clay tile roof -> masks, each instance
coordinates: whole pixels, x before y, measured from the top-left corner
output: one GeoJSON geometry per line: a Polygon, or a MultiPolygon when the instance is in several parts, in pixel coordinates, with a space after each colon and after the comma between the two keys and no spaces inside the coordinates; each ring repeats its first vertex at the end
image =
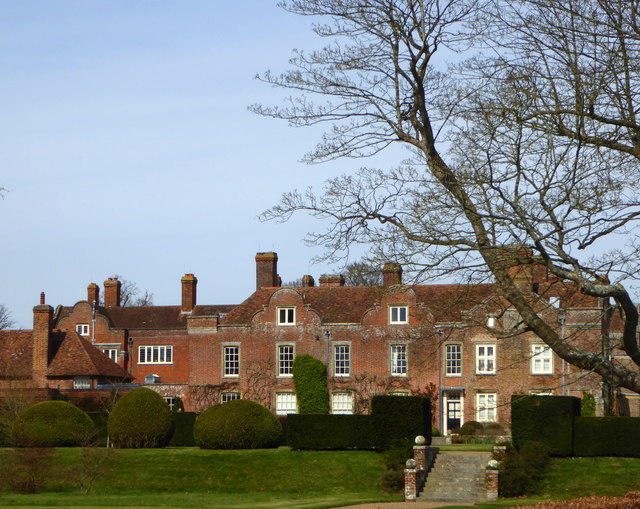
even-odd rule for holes
{"type": "Polygon", "coordinates": [[[31,373],[32,351],[31,345],[32,341],[32,330],[0,330],[0,378],[31,378],[31,373]]]}
{"type": "MultiPolygon", "coordinates": [[[[181,306],[133,306],[131,307],[100,307],[99,312],[107,316],[115,328],[128,329],[177,329],[186,328],[187,324],[187,317],[191,315],[181,312],[181,306]]],[[[205,305],[203,306],[196,306],[192,314],[196,316],[205,316],[226,313],[235,307],[231,305],[205,305]]]]}
{"type": "MultiPolygon", "coordinates": [[[[294,288],[303,298],[303,302],[319,314],[323,323],[360,323],[367,310],[376,304],[386,292],[394,292],[393,288],[357,286],[343,286],[339,287],[310,287],[294,288]]],[[[462,320],[462,311],[467,311],[480,303],[495,292],[494,285],[422,285],[401,287],[415,291],[417,300],[432,312],[437,322],[453,322],[462,320]]],[[[246,300],[235,308],[222,320],[220,324],[248,324],[256,312],[260,311],[269,301],[271,297],[280,288],[265,288],[257,291],[246,300]]]]}
{"type": "Polygon", "coordinates": [[[76,332],[59,332],[55,334],[63,336],[62,341],[55,356],[48,367],[48,376],[58,377],[63,376],[76,376],[87,375],[114,378],[121,380],[130,380],[131,376],[127,372],[89,342],[83,339],[76,332]]]}

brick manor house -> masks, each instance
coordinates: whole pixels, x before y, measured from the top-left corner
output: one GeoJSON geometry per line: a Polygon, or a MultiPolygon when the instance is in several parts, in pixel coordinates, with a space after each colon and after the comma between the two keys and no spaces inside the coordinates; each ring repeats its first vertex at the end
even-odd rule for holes
{"type": "MultiPolygon", "coordinates": [[[[71,399],[94,397],[116,389],[124,391],[138,384],[153,388],[172,405],[180,398],[186,410],[199,411],[215,403],[243,397],[259,402],[278,414],[296,412],[296,398],[290,369],[295,355],[309,354],[327,363],[331,412],[336,413],[367,413],[369,398],[376,394],[428,394],[436,397],[436,427],[449,431],[470,420],[497,422],[508,427],[512,394],[582,395],[585,391],[600,397],[599,379],[561,361],[531,332],[515,334],[519,318],[492,284],[402,285],[402,268],[393,262],[384,265],[382,286],[345,286],[343,276],[323,275],[316,284],[312,276],[303,275],[300,287],[282,287],[275,252],[256,254],[256,291],[239,305],[197,305],[197,278],[191,273],[181,278],[181,305],[172,306],[121,307],[120,298],[121,282],[112,277],[103,283],[104,303],[100,305],[100,289],[94,282],[88,285],[86,300],[54,309],[42,300],[34,309],[34,330],[0,331],[0,392],[31,391],[47,398],[59,391],[71,399]]],[[[516,282],[523,287],[548,323],[556,325],[565,340],[597,347],[601,342],[602,305],[597,299],[585,296],[547,274],[543,266],[514,267],[516,282]]],[[[627,409],[638,416],[638,401],[628,394],[627,409]]]]}

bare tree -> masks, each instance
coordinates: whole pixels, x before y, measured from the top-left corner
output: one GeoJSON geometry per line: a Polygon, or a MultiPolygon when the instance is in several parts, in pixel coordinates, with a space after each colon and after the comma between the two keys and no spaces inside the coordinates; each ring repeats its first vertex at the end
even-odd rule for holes
{"type": "Polygon", "coordinates": [[[307,161],[373,155],[396,142],[409,148],[406,163],[390,171],[367,169],[329,181],[323,194],[291,191],[262,218],[284,220],[298,210],[330,220],[328,230],[312,235],[309,240],[325,247],[329,258],[338,256],[354,243],[368,244],[377,258],[398,261],[423,278],[455,274],[465,281],[494,281],[520,318],[520,331],[532,330],[563,359],[578,367],[599,374],[607,383],[640,392],[640,350],[637,339],[638,311],[627,287],[638,272],[639,248],[636,220],[640,214],[638,167],[640,159],[640,72],[639,4],[634,0],[294,0],[280,3],[286,10],[305,16],[318,16],[315,33],[331,41],[326,47],[308,54],[297,50],[290,61],[293,69],[281,75],[264,74],[260,79],[295,93],[284,107],[253,106],[253,111],[301,126],[327,123],[331,125],[307,161]],[[581,293],[609,302],[623,323],[621,348],[627,358],[613,358],[610,347],[589,349],[565,340],[541,312],[530,291],[517,283],[513,267],[542,264],[551,275],[574,284],[581,293]],[[457,62],[444,71],[443,60],[457,54],[457,62]]]}
{"type": "Polygon", "coordinates": [[[0,330],[10,328],[14,326],[15,322],[12,318],[11,312],[9,310],[4,304],[0,304],[0,330]]]}
{"type": "Polygon", "coordinates": [[[359,261],[347,264],[344,268],[345,283],[349,286],[374,286],[383,284],[380,269],[371,264],[366,261],[359,261]]]}
{"type": "Polygon", "coordinates": [[[121,284],[120,297],[120,305],[124,307],[129,307],[148,306],[153,305],[153,294],[147,290],[141,290],[134,281],[127,280],[116,274],[112,277],[119,280],[121,284]]]}

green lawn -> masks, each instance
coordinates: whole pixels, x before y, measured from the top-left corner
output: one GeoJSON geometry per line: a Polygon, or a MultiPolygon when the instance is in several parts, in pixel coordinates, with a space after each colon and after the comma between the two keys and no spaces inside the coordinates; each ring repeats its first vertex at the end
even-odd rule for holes
{"type": "Polygon", "coordinates": [[[17,495],[6,492],[0,498],[0,505],[19,507],[115,507],[274,508],[323,508],[359,502],[401,500],[403,496],[384,494],[378,486],[383,467],[380,454],[372,452],[299,452],[284,448],[269,450],[231,451],[210,451],[193,448],[182,448],[131,450],[114,450],[111,460],[115,466],[95,482],[90,493],[86,496],[79,493],[76,474],[68,475],[63,472],[81,463],[81,449],[58,449],[55,453],[56,475],[47,492],[31,495],[17,495]]]}
{"type": "MultiPolygon", "coordinates": [[[[0,497],[0,506],[23,507],[116,508],[218,508],[222,509],[257,508],[292,508],[318,509],[365,502],[400,501],[403,495],[386,495],[377,486],[383,468],[381,455],[372,452],[339,451],[335,452],[292,451],[287,448],[245,451],[206,451],[195,448],[171,448],[162,450],[113,450],[113,468],[95,482],[89,495],[81,495],[77,485],[77,473],[70,475],[64,473],[82,463],[81,449],[56,449],[54,478],[46,492],[33,495],[18,495],[5,491],[0,497]]],[[[548,474],[535,497],[477,505],[477,509],[489,509],[534,503],[542,500],[574,498],[590,495],[623,496],[628,490],[640,490],[640,458],[573,458],[553,460],[548,474]]]]}

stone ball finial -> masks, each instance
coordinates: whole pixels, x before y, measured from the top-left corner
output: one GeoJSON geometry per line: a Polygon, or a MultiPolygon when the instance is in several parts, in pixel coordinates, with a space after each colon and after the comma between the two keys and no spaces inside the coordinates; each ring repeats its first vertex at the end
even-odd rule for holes
{"type": "Polygon", "coordinates": [[[415,444],[418,445],[424,445],[426,442],[426,440],[424,436],[420,435],[415,438],[415,444]]]}
{"type": "Polygon", "coordinates": [[[499,466],[499,465],[498,461],[494,459],[492,459],[487,463],[487,467],[488,469],[497,470],[499,466]]]}
{"type": "Polygon", "coordinates": [[[406,468],[409,469],[415,469],[417,464],[416,465],[416,461],[413,459],[408,459],[406,462],[406,468]]]}

